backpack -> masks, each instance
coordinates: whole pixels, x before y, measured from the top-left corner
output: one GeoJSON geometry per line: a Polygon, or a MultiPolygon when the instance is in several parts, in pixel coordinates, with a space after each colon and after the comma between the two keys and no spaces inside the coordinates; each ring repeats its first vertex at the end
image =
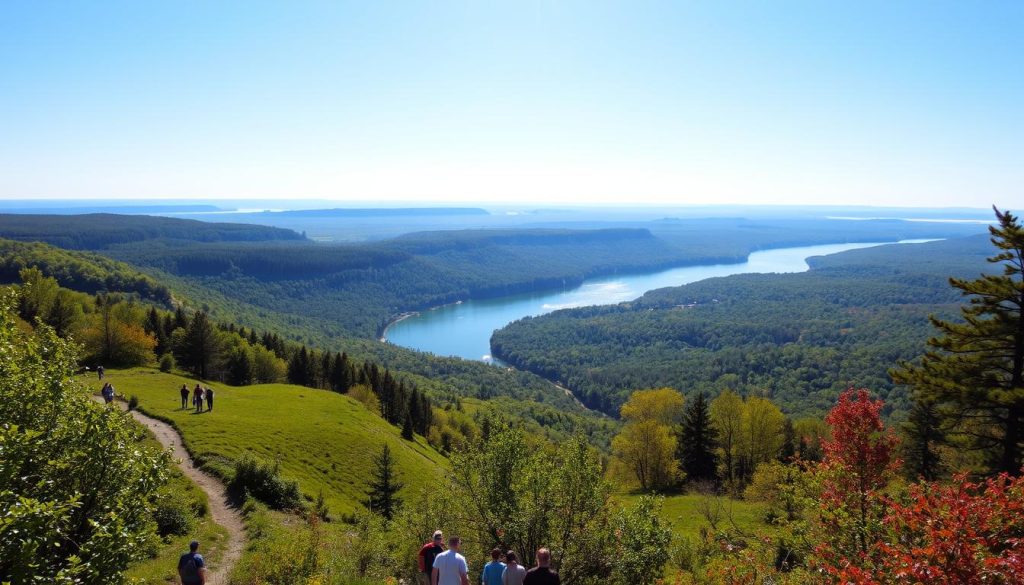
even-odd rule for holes
{"type": "Polygon", "coordinates": [[[193,554],[188,554],[182,557],[179,567],[183,582],[187,583],[192,582],[198,583],[200,581],[199,568],[193,554]]]}

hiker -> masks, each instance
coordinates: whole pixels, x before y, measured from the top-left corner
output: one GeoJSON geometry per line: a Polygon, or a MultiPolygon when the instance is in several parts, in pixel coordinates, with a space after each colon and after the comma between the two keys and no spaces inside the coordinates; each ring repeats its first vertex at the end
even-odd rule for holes
{"type": "Polygon", "coordinates": [[[181,402],[181,409],[183,410],[187,408],[188,401],[189,395],[190,397],[190,392],[186,384],[183,384],[180,390],[181,402]]]}
{"type": "Polygon", "coordinates": [[[198,552],[199,542],[194,540],[189,545],[190,552],[184,554],[179,558],[178,567],[178,573],[183,585],[205,585],[207,574],[204,558],[198,552]]]}
{"type": "Polygon", "coordinates": [[[500,559],[502,554],[500,548],[494,548],[491,552],[491,561],[486,564],[481,575],[481,581],[482,585],[503,585],[502,576],[507,566],[500,559]]]}
{"type": "Polygon", "coordinates": [[[461,539],[457,536],[451,536],[448,542],[448,550],[437,555],[433,563],[432,580],[432,585],[469,585],[468,572],[468,566],[463,555],[459,554],[461,539]]]}
{"type": "Polygon", "coordinates": [[[546,548],[542,548],[537,551],[537,566],[527,572],[522,585],[561,585],[559,575],[549,567],[550,563],[550,551],[546,548]]]}
{"type": "Polygon", "coordinates": [[[202,409],[203,399],[203,391],[202,387],[198,384],[195,385],[193,396],[193,404],[196,413],[200,413],[202,409]]]}
{"type": "Polygon", "coordinates": [[[104,367],[101,365],[97,367],[98,380],[103,380],[105,372],[104,367]]]}
{"type": "Polygon", "coordinates": [[[103,388],[101,390],[101,394],[107,404],[111,403],[114,399],[115,393],[113,386],[109,382],[104,384],[103,388]]]}
{"type": "Polygon", "coordinates": [[[212,411],[213,405],[214,396],[214,392],[212,388],[206,387],[205,390],[205,395],[207,406],[207,411],[212,411]]]}
{"type": "Polygon", "coordinates": [[[506,554],[506,562],[507,564],[502,576],[502,585],[523,585],[524,579],[526,575],[526,568],[519,564],[516,553],[510,550],[506,554]]]}
{"type": "Polygon", "coordinates": [[[432,539],[423,545],[420,550],[417,558],[418,562],[419,576],[418,582],[422,585],[431,585],[431,577],[434,561],[436,556],[444,551],[443,540],[443,534],[441,530],[438,530],[433,533],[432,539]]]}

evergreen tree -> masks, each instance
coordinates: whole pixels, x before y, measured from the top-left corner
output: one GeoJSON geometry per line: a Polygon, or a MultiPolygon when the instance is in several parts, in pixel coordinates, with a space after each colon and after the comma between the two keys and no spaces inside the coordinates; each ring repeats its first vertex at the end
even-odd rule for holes
{"type": "Polygon", "coordinates": [[[375,469],[370,483],[366,505],[370,510],[381,515],[387,520],[391,520],[398,507],[400,507],[402,502],[397,493],[402,489],[403,485],[399,480],[389,446],[385,444],[380,455],[374,458],[375,469]]]}
{"type": "Polygon", "coordinates": [[[414,440],[414,429],[412,420],[412,416],[406,416],[403,425],[401,435],[403,439],[410,440],[414,440]]]}
{"type": "Polygon", "coordinates": [[[242,347],[237,347],[231,354],[228,359],[227,367],[228,373],[228,382],[232,385],[239,386],[251,384],[253,377],[253,366],[248,348],[242,347]]]}
{"type": "Polygon", "coordinates": [[[351,366],[345,353],[338,353],[335,358],[334,363],[331,369],[331,377],[330,386],[332,390],[344,393],[353,385],[351,366]]]}
{"type": "Polygon", "coordinates": [[[797,453],[795,428],[791,419],[787,417],[784,422],[782,430],[783,434],[783,441],[781,450],[779,456],[779,461],[783,463],[787,463],[791,462],[797,453]]]}
{"type": "Polygon", "coordinates": [[[938,410],[933,403],[918,399],[914,401],[909,416],[902,428],[904,438],[903,445],[904,467],[910,479],[923,479],[927,481],[933,481],[939,477],[943,468],[937,448],[945,442],[945,436],[941,426],[941,418],[938,410]]]}
{"type": "Polygon", "coordinates": [[[968,298],[968,304],[961,308],[963,323],[942,320],[932,316],[931,321],[941,334],[928,341],[929,348],[919,365],[903,362],[891,373],[895,382],[910,386],[916,399],[934,403],[941,419],[964,443],[967,448],[983,451],[988,457],[991,471],[1020,475],[1024,442],[1024,230],[1015,215],[995,209],[998,225],[990,226],[991,241],[1000,251],[988,261],[1002,266],[1002,274],[986,274],[974,280],[950,279],[950,284],[968,298]]]}
{"type": "Polygon", "coordinates": [[[716,453],[717,446],[717,434],[711,422],[709,404],[703,392],[697,394],[695,398],[686,409],[680,426],[678,456],[689,481],[717,481],[717,469],[718,461],[716,453]]]}
{"type": "Polygon", "coordinates": [[[208,379],[216,368],[221,359],[223,346],[220,334],[209,320],[207,313],[200,311],[192,317],[177,349],[178,356],[178,363],[189,369],[195,375],[202,379],[208,379]]]}

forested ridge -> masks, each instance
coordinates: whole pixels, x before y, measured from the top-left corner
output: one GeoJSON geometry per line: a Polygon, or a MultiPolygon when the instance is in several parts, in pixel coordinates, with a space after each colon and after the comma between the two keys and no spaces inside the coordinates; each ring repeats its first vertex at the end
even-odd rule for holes
{"type": "Polygon", "coordinates": [[[0,236],[13,240],[45,242],[62,248],[78,250],[100,250],[116,245],[162,238],[172,240],[203,242],[233,241],[302,240],[303,236],[291,230],[264,226],[230,223],[219,223],[143,215],[125,215],[106,213],[91,213],[78,215],[36,214],[0,214],[0,236]]]}
{"type": "Polygon", "coordinates": [[[390,321],[404,313],[472,298],[484,298],[576,287],[588,278],[624,272],[649,271],[685,265],[742,262],[751,251],[770,247],[842,241],[880,241],[968,233],[979,226],[920,225],[907,222],[832,222],[829,230],[811,222],[768,223],[726,219],[705,227],[699,222],[650,222],[644,227],[466,230],[415,233],[368,244],[330,245],[299,242],[172,244],[153,242],[121,245],[103,252],[138,266],[159,270],[275,312],[302,315],[338,327],[337,334],[369,338],[379,336],[390,321]]]}
{"type": "Polygon", "coordinates": [[[725,388],[771,397],[792,415],[820,414],[832,404],[839,392],[852,384],[868,386],[886,399],[887,411],[905,413],[909,406],[906,394],[896,390],[886,371],[896,362],[917,356],[930,333],[928,314],[949,315],[960,296],[947,285],[948,274],[973,275],[986,269],[984,258],[991,248],[986,237],[977,237],[933,243],[872,248],[813,259],[811,272],[786,275],[753,274],[711,279],[684,286],[651,291],[636,301],[613,306],[571,309],[517,321],[494,333],[491,353],[506,362],[567,385],[589,406],[614,414],[633,389],[668,386],[691,392],[706,391],[713,396],[725,388]]]}

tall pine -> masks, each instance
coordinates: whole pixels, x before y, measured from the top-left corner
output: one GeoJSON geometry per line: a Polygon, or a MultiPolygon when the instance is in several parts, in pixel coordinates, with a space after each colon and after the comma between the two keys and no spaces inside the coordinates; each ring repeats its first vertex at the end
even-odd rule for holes
{"type": "Polygon", "coordinates": [[[1002,274],[987,274],[973,280],[950,278],[950,284],[968,298],[968,304],[961,308],[963,322],[944,321],[933,316],[930,321],[940,334],[928,341],[929,348],[918,364],[904,362],[891,372],[893,379],[912,388],[915,399],[935,404],[939,415],[965,447],[982,451],[987,455],[991,471],[1020,475],[1024,437],[1024,229],[1015,215],[995,209],[998,225],[990,226],[991,240],[1000,252],[987,260],[1002,267],[1002,274]]]}
{"type": "Polygon", "coordinates": [[[403,485],[399,480],[389,446],[385,444],[380,455],[374,458],[375,467],[372,480],[369,485],[368,498],[365,505],[375,513],[379,514],[388,520],[392,519],[395,512],[402,502],[397,493],[402,489],[403,485]]]}
{"type": "Polygon", "coordinates": [[[680,426],[678,456],[689,481],[717,481],[717,433],[711,422],[709,404],[702,391],[695,398],[686,409],[680,426]]]}

